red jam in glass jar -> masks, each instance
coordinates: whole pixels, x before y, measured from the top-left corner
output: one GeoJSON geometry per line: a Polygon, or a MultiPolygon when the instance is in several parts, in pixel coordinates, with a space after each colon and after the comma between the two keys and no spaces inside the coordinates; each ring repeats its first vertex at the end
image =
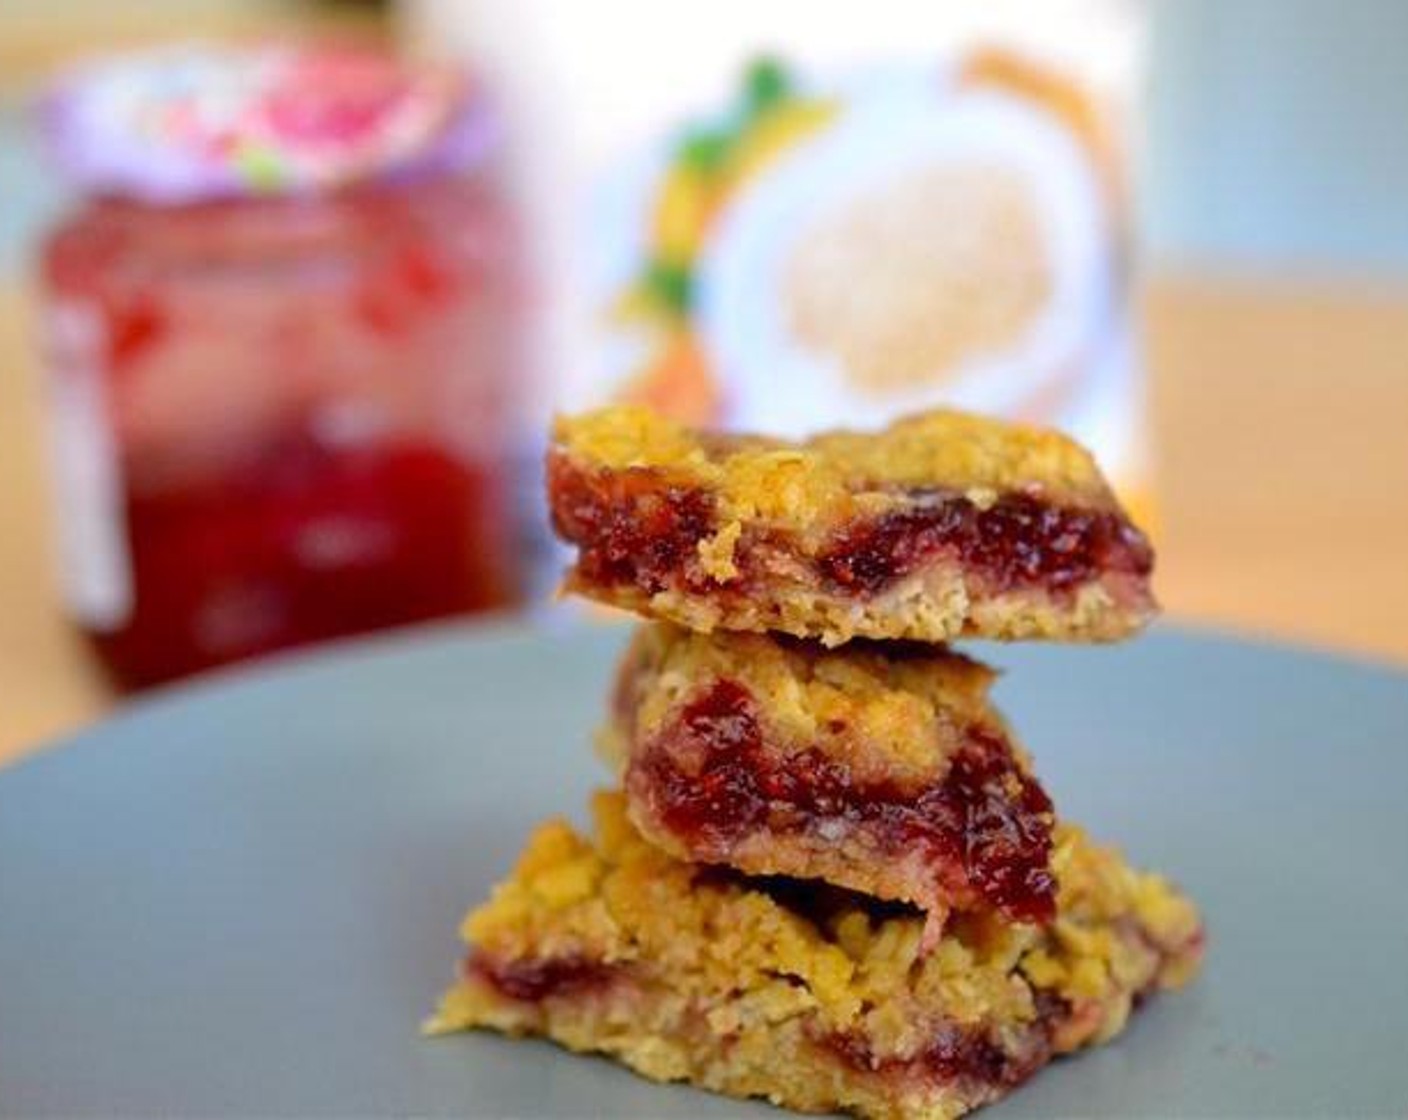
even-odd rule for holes
{"type": "Polygon", "coordinates": [[[516,492],[524,392],[520,262],[511,215],[489,172],[490,124],[458,74],[401,68],[383,57],[343,51],[186,51],[108,63],[59,90],[46,111],[56,150],[89,198],[44,249],[44,308],[66,595],[70,609],[119,684],[137,687],[274,649],[431,617],[508,606],[520,598],[516,492]]]}

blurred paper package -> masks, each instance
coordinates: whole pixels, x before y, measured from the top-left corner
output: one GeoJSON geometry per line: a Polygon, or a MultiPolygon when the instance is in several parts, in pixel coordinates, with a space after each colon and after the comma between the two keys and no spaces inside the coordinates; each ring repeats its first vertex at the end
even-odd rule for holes
{"type": "Polygon", "coordinates": [[[838,425],[872,426],[904,411],[946,404],[1061,426],[1093,447],[1125,496],[1141,509],[1146,498],[1142,395],[1131,301],[1131,106],[1140,82],[1141,8],[1108,0],[920,4],[879,1],[858,9],[781,1],[685,8],[612,0],[583,7],[560,0],[524,0],[507,11],[481,0],[422,0],[417,17],[428,38],[460,42],[487,63],[518,116],[520,164],[552,270],[557,408],[624,399],[643,401],[689,420],[796,435],[838,425]]]}

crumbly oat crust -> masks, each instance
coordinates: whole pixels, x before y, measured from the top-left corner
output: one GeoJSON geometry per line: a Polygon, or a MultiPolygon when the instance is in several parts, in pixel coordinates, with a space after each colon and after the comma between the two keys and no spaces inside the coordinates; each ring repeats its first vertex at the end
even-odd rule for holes
{"type": "Polygon", "coordinates": [[[673,859],[643,841],[628,822],[622,795],[607,792],[595,798],[596,838],[590,842],[560,820],[539,827],[509,877],[462,927],[471,952],[462,975],[426,1027],[436,1033],[478,1027],[545,1036],[573,1050],[604,1052],[655,1081],[681,1080],[734,1096],[759,1096],[802,1111],[847,1111],[862,1117],[946,1120],[1007,1093],[1052,1057],[1114,1036],[1143,996],[1186,982],[1198,966],[1203,938],[1195,908],[1159,876],[1135,871],[1113,852],[1093,845],[1075,828],[1062,825],[1054,863],[1061,883],[1059,916],[1050,928],[1008,924],[991,915],[956,916],[931,952],[920,954],[922,917],[855,896],[783,881],[743,880],[673,859]]]}
{"type": "Polygon", "coordinates": [[[557,420],[553,441],[568,454],[607,469],[655,467],[676,472],[678,477],[718,491],[726,518],[741,520],[761,516],[809,525],[847,516],[852,502],[881,502],[883,494],[856,494],[858,480],[879,490],[942,486],[982,500],[1000,491],[1039,486],[1056,503],[1095,508],[1114,508],[1114,498],[1089,452],[1059,432],[942,408],[909,416],[874,434],[834,430],[797,445],[755,435],[724,436],[687,429],[652,411],[636,406],[617,406],[557,420]]]}

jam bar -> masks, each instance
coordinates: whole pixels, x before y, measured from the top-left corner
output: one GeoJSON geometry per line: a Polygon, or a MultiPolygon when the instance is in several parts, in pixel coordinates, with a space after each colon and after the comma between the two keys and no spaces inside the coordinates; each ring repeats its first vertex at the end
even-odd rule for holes
{"type": "Polygon", "coordinates": [[[1056,920],[1048,927],[1007,923],[992,911],[954,916],[934,950],[920,953],[922,917],[908,909],[824,886],[780,879],[755,880],[674,859],[643,841],[629,823],[621,795],[597,795],[595,844],[555,821],[535,833],[512,875],[463,925],[470,951],[460,977],[427,1027],[435,1033],[478,1027],[547,1037],[574,1051],[607,1053],[649,1079],[686,1082],[737,1097],[757,1096],[805,1112],[847,1111],[859,1117],[944,1120],[1001,1097],[1057,1055],[1113,1037],[1145,997],[1188,980],[1201,956],[1202,936],[1196,911],[1160,877],[1138,872],[1067,825],[1059,828],[1054,863],[1061,884],[1056,920]]]}
{"type": "Polygon", "coordinates": [[[1002,639],[1114,640],[1136,632],[1156,610],[1148,583],[1154,558],[1150,546],[1118,504],[1088,452],[1054,432],[943,410],[914,415],[874,434],[835,431],[795,445],[761,437],[694,432],[640,407],[618,406],[558,421],[548,459],[548,485],[554,527],[578,552],[565,587],[601,601],[700,630],[775,631],[836,644],[858,637],[939,642],[964,635],[1002,639]]]}
{"type": "Polygon", "coordinates": [[[821,879],[877,898],[908,902],[929,914],[931,938],[936,937],[950,908],[993,908],[1013,922],[1048,922],[1054,916],[1056,889],[1050,866],[1053,806],[986,697],[994,672],[943,647],[857,640],[836,651],[802,640],[754,634],[698,634],[661,622],[641,627],[623,659],[601,747],[622,774],[632,820],[647,839],[677,858],[732,867],[749,874],[821,879]]]}

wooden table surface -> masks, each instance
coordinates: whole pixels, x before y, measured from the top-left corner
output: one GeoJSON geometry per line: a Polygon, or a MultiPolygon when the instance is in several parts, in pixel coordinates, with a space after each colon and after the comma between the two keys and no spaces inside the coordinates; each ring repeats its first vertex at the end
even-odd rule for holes
{"type": "MultiPolygon", "coordinates": [[[[1161,509],[1159,592],[1170,616],[1408,663],[1408,291],[1356,292],[1170,279],[1152,284],[1146,301],[1161,509]]],[[[58,612],[42,442],[40,388],[30,357],[28,317],[22,292],[0,289],[0,761],[92,720],[114,704],[58,612]]]]}

